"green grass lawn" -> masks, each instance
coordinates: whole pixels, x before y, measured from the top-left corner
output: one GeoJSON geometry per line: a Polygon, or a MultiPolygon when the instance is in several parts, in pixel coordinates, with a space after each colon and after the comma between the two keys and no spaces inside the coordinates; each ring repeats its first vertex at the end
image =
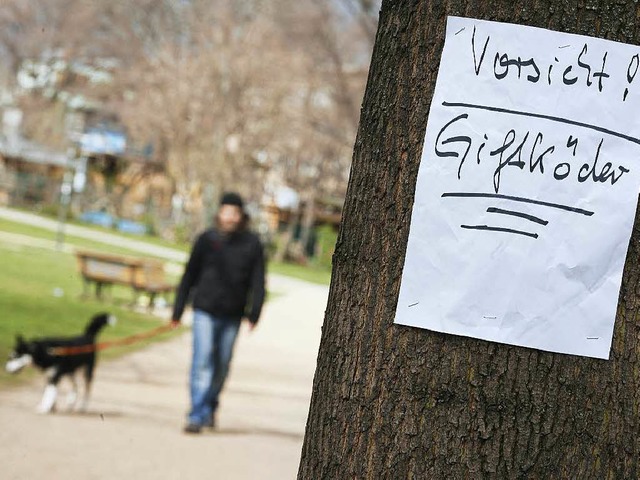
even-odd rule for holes
{"type": "MultiPolygon", "coordinates": [[[[81,299],[82,285],[73,255],[53,251],[0,244],[0,358],[3,363],[13,345],[16,333],[27,337],[73,335],[81,332],[93,314],[107,310],[119,317],[116,326],[105,328],[98,340],[111,340],[150,330],[163,324],[161,319],[132,311],[126,305],[131,299],[131,292],[127,289],[114,287],[112,301],[102,303],[93,298],[81,299]]],[[[10,376],[2,369],[0,376],[0,385],[13,384],[31,376],[27,375],[10,376]]],[[[117,347],[99,353],[101,358],[110,358],[131,350],[133,347],[117,347]]],[[[166,339],[179,332],[172,332],[158,336],[155,340],[166,339]]],[[[137,348],[150,342],[137,343],[137,348]]]]}
{"type": "Polygon", "coordinates": [[[328,268],[315,267],[309,266],[311,267],[287,263],[282,263],[270,262],[268,266],[268,271],[279,274],[295,278],[322,285],[330,285],[331,272],[328,268]]]}

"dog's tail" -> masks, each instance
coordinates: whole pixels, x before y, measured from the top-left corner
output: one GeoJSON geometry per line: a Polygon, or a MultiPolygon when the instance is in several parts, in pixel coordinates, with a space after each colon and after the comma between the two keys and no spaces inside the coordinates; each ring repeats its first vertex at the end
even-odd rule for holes
{"type": "Polygon", "coordinates": [[[96,337],[102,329],[107,325],[115,325],[117,321],[116,317],[108,313],[101,313],[94,316],[89,323],[85,329],[84,335],[92,337],[96,337]]]}

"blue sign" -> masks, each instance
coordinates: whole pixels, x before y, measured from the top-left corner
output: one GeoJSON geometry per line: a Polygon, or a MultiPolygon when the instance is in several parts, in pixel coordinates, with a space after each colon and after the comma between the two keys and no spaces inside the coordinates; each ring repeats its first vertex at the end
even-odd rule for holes
{"type": "Polygon", "coordinates": [[[123,154],[126,149],[127,138],[125,133],[113,130],[95,129],[90,129],[83,134],[80,141],[80,145],[83,153],[88,154],[109,154],[116,155],[123,154]]]}

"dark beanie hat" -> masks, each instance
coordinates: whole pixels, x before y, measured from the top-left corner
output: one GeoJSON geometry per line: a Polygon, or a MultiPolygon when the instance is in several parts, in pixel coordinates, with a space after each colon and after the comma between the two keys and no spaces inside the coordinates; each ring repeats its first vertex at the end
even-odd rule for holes
{"type": "Polygon", "coordinates": [[[220,202],[220,206],[225,205],[233,205],[243,209],[244,204],[242,199],[240,195],[234,192],[227,192],[222,195],[220,202]]]}

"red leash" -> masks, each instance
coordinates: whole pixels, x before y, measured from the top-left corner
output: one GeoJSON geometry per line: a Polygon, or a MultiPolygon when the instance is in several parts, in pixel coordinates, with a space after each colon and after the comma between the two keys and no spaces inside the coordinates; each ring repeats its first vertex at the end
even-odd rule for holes
{"type": "Polygon", "coordinates": [[[153,337],[170,330],[174,328],[171,324],[161,326],[149,331],[136,334],[120,339],[85,345],[64,347],[56,347],[48,349],[47,351],[50,355],[59,356],[68,356],[94,352],[118,346],[129,345],[133,344],[145,339],[153,337]]]}

